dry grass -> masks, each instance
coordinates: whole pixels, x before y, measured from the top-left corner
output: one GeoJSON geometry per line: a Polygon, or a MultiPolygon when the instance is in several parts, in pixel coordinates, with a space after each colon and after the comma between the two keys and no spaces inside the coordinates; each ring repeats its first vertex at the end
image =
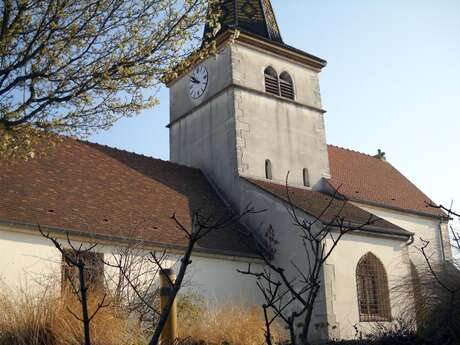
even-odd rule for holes
{"type": "MultiPolygon", "coordinates": [[[[446,264],[432,265],[434,273],[424,264],[418,267],[412,266],[412,275],[402,280],[394,289],[400,305],[402,312],[401,316],[411,329],[417,329],[418,333],[430,339],[434,339],[438,337],[443,337],[448,338],[452,336],[456,337],[460,328],[460,272],[456,266],[451,263],[444,263],[446,264]]],[[[440,340],[439,343],[447,343],[440,340]]]]}
{"type": "MultiPolygon", "coordinates": [[[[0,345],[82,345],[82,322],[75,319],[66,308],[69,308],[79,316],[81,310],[79,304],[71,299],[66,299],[65,304],[63,299],[46,295],[33,295],[25,293],[14,294],[3,291],[0,295],[0,345]]],[[[127,345],[137,343],[140,333],[136,331],[136,327],[131,327],[125,319],[112,306],[101,310],[93,319],[91,332],[93,345],[127,345]]],[[[98,302],[94,301],[90,303],[90,309],[94,310],[98,302]]]]}
{"type": "MultiPolygon", "coordinates": [[[[179,309],[183,311],[179,315],[179,338],[184,339],[188,338],[198,343],[203,342],[207,344],[223,344],[227,343],[233,345],[256,345],[265,344],[264,333],[265,325],[262,312],[260,307],[248,307],[240,305],[229,305],[213,306],[201,304],[197,305],[193,308],[187,307],[188,312],[184,312],[179,303],[179,309]]],[[[272,332],[274,337],[275,343],[286,339],[284,331],[278,326],[274,326],[272,332]]]]}
{"type": "MultiPolygon", "coordinates": [[[[80,315],[81,311],[79,303],[73,298],[60,298],[47,293],[38,294],[14,293],[5,289],[0,289],[0,345],[81,345],[83,341],[83,326],[66,308],[70,308],[75,314],[80,315]]],[[[264,344],[264,320],[260,308],[230,305],[216,306],[207,305],[196,297],[182,296],[179,301],[179,337],[209,344],[254,345],[264,344]]],[[[120,310],[113,306],[100,310],[91,323],[92,345],[138,345],[146,343],[140,328],[137,323],[130,323],[120,310]]],[[[276,342],[286,339],[281,327],[274,327],[272,331],[276,342]]],[[[95,310],[98,300],[96,299],[90,303],[90,309],[95,310]]]]}

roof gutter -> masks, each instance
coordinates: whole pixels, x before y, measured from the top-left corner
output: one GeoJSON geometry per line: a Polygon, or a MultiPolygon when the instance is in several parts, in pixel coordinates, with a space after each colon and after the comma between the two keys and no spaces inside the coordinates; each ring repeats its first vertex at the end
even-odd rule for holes
{"type": "Polygon", "coordinates": [[[367,205],[379,207],[397,211],[401,212],[410,213],[416,215],[432,218],[437,219],[445,219],[445,220],[449,219],[448,216],[436,215],[419,211],[407,209],[395,206],[388,205],[380,202],[368,201],[355,198],[349,196],[348,200],[358,203],[367,204],[367,205]]]}
{"type": "MultiPolygon", "coordinates": [[[[41,225],[43,230],[63,236],[70,236],[84,238],[94,242],[101,241],[107,243],[130,244],[135,244],[142,241],[148,251],[157,248],[170,250],[176,253],[181,253],[185,251],[186,247],[181,245],[164,243],[163,242],[138,240],[123,236],[106,235],[81,231],[72,229],[41,225]]],[[[255,254],[250,254],[227,250],[210,249],[201,247],[195,247],[194,252],[198,254],[203,254],[203,256],[211,256],[224,259],[228,259],[232,257],[234,261],[240,261],[243,259],[250,259],[256,261],[260,261],[260,258],[255,254]]],[[[14,221],[0,220],[0,225],[21,227],[31,231],[35,229],[38,232],[37,224],[26,223],[14,221]]]]}
{"type": "MultiPolygon", "coordinates": [[[[359,233],[378,236],[389,238],[393,238],[401,240],[411,241],[411,239],[413,239],[414,234],[409,232],[405,233],[404,232],[400,232],[392,231],[388,229],[379,227],[370,227],[366,226],[368,227],[362,227],[361,229],[351,230],[350,229],[349,233],[359,233]]],[[[341,226],[339,225],[330,224],[329,226],[336,228],[341,228],[341,226]]],[[[352,227],[352,225],[348,226],[352,227]]]]}

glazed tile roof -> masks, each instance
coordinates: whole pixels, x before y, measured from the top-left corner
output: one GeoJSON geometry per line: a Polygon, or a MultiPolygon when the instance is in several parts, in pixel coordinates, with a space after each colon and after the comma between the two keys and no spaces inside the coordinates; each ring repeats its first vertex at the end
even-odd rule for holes
{"type": "MultiPolygon", "coordinates": [[[[39,223],[47,227],[80,231],[103,236],[141,238],[146,241],[178,246],[186,244],[185,236],[170,217],[175,213],[182,223],[190,228],[192,213],[199,210],[203,215],[212,215],[214,219],[221,220],[230,216],[231,212],[219,198],[200,171],[175,164],[99,145],[66,138],[54,148],[50,148],[44,156],[27,161],[19,160],[9,164],[0,161],[0,183],[2,190],[0,201],[0,221],[34,225],[39,223]]],[[[214,232],[201,241],[197,249],[225,254],[254,255],[239,235],[240,225],[236,224],[231,227],[214,232]]]]}
{"type": "Polygon", "coordinates": [[[427,196],[387,161],[369,155],[335,146],[329,145],[328,148],[331,177],[329,181],[330,185],[335,189],[339,189],[340,193],[350,199],[359,202],[369,203],[397,209],[416,212],[438,217],[445,217],[446,215],[438,209],[427,206],[427,202],[431,202],[430,198],[427,196]]]}
{"type": "Polygon", "coordinates": [[[361,230],[361,226],[365,225],[362,230],[375,233],[381,233],[409,237],[411,233],[401,228],[362,209],[357,207],[345,200],[341,200],[316,191],[290,186],[287,190],[285,185],[259,180],[247,178],[246,180],[273,195],[292,205],[319,220],[325,224],[336,225],[355,226],[361,230]]]}
{"type": "MultiPolygon", "coordinates": [[[[250,33],[275,42],[282,43],[281,35],[270,0],[221,0],[217,2],[213,11],[220,14],[219,19],[220,29],[217,34],[223,33],[229,29],[235,29],[250,33]]],[[[204,31],[205,40],[211,29],[207,24],[204,31]]]]}

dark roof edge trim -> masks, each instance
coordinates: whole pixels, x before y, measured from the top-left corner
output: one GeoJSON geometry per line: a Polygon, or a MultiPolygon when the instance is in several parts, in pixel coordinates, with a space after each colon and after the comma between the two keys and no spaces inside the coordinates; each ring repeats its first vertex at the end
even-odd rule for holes
{"type": "MultiPolygon", "coordinates": [[[[42,229],[46,231],[58,234],[61,234],[86,238],[93,241],[98,240],[110,242],[115,242],[125,244],[137,243],[140,240],[134,240],[124,236],[111,236],[94,233],[91,233],[78,230],[61,228],[57,227],[41,225],[42,229]]],[[[234,251],[209,249],[195,246],[194,252],[203,254],[221,256],[225,257],[244,258],[258,261],[262,261],[258,256],[234,251]]],[[[186,246],[177,245],[154,241],[143,241],[147,247],[157,247],[174,251],[181,252],[186,250],[186,246]]],[[[5,220],[0,220],[0,225],[24,227],[29,230],[36,229],[38,234],[37,224],[33,224],[21,222],[5,220]]]]}

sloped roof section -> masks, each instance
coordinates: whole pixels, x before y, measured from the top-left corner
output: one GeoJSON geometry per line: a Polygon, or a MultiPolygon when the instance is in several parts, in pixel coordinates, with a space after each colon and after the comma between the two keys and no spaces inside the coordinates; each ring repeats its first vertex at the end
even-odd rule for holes
{"type": "MultiPolygon", "coordinates": [[[[212,10],[220,14],[219,21],[220,25],[220,29],[217,35],[223,33],[229,29],[238,29],[248,33],[253,34],[278,43],[283,43],[280,32],[270,0],[219,0],[212,10]]],[[[205,39],[211,32],[209,25],[206,25],[204,33],[205,39]]]]}
{"type": "Polygon", "coordinates": [[[290,186],[287,190],[285,185],[278,184],[266,181],[251,179],[246,180],[262,189],[286,202],[290,202],[294,206],[299,209],[327,224],[336,225],[339,220],[343,220],[344,224],[352,226],[361,227],[363,231],[408,237],[410,237],[411,233],[401,228],[362,209],[357,207],[345,200],[336,198],[330,196],[316,191],[292,187],[290,186]]]}
{"type": "MultiPolygon", "coordinates": [[[[184,234],[170,217],[174,214],[186,227],[190,228],[193,214],[197,210],[204,216],[210,216],[217,220],[228,219],[232,213],[219,198],[200,171],[175,164],[95,144],[66,138],[41,157],[27,161],[20,160],[9,163],[0,161],[0,183],[2,190],[0,201],[0,221],[34,225],[39,224],[45,227],[73,230],[90,234],[118,238],[134,238],[156,243],[181,247],[187,243],[184,234]]],[[[212,233],[201,241],[197,249],[221,254],[253,256],[252,252],[240,236],[241,224],[235,224],[230,227],[212,233]]]]}
{"type": "Polygon", "coordinates": [[[430,198],[427,196],[387,161],[369,155],[335,146],[329,145],[328,148],[331,178],[329,182],[334,189],[338,189],[341,194],[352,200],[384,206],[397,209],[421,213],[431,216],[442,217],[447,217],[444,213],[438,209],[427,206],[427,202],[431,202],[430,198]]]}

